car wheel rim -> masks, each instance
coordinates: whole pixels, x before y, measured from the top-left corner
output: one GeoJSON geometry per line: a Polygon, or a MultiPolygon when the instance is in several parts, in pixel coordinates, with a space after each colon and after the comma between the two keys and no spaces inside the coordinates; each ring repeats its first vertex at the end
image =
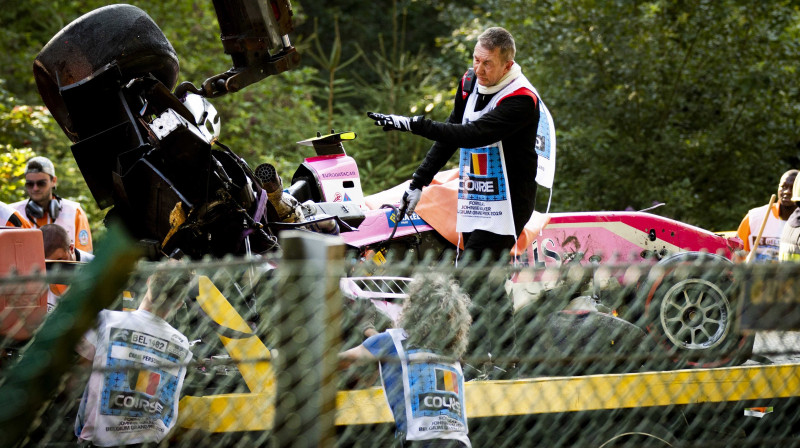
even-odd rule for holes
{"type": "Polygon", "coordinates": [[[716,284],[703,279],[688,279],[679,282],[672,286],[664,296],[660,309],[660,321],[666,337],[676,346],[684,349],[695,350],[705,350],[713,348],[721,344],[728,334],[730,325],[731,307],[726,295],[716,284]]]}

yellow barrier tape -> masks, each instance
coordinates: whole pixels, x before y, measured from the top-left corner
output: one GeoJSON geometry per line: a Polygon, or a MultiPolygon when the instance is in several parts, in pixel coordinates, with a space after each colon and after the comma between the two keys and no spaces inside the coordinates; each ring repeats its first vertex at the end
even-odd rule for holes
{"type": "MultiPolygon", "coordinates": [[[[602,375],[575,377],[558,377],[517,380],[469,382],[465,384],[465,397],[468,418],[616,409],[779,398],[793,397],[800,386],[800,363],[771,366],[754,366],[713,369],[602,375]]],[[[271,401],[272,394],[236,394],[202,397],[184,397],[180,404],[181,427],[202,429],[213,432],[236,431],[262,431],[271,429],[274,413],[271,401]]],[[[336,425],[351,425],[385,423],[394,421],[381,388],[338,391],[336,425]]]]}

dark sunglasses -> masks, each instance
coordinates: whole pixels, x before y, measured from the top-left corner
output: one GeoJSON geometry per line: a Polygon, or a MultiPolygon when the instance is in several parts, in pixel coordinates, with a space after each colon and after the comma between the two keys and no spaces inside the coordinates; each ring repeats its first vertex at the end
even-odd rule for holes
{"type": "Polygon", "coordinates": [[[34,185],[39,186],[37,187],[42,188],[46,187],[49,181],[47,180],[39,180],[37,181],[26,181],[25,183],[25,187],[28,188],[33,188],[34,185]]]}

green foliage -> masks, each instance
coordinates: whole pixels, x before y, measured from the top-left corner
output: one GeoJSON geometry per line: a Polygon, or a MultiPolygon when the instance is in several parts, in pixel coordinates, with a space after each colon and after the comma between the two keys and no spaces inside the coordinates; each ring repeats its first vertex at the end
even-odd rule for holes
{"type": "Polygon", "coordinates": [[[26,161],[33,156],[41,155],[50,158],[54,163],[58,180],[58,195],[81,203],[92,225],[93,240],[102,239],[104,230],[100,224],[103,215],[90,195],[83,179],[73,159],[66,139],[55,121],[45,107],[19,104],[17,99],[4,89],[4,81],[0,79],[0,144],[3,148],[3,152],[0,156],[0,202],[11,203],[28,198],[24,186],[24,170],[26,161]]]}
{"type": "Polygon", "coordinates": [[[298,36],[312,36],[315,42],[324,43],[319,49],[306,52],[321,74],[329,74],[328,79],[318,81],[324,86],[318,101],[325,104],[333,115],[332,128],[355,131],[359,138],[345,149],[358,161],[364,193],[371,194],[408,180],[433,142],[405,133],[383,131],[366,118],[366,111],[412,115],[424,114],[430,119],[445,120],[449,114],[452,102],[454,83],[465,71],[470,58],[448,52],[442,57],[441,50],[452,38],[445,22],[450,17],[464,17],[473,1],[438,0],[429,2],[393,0],[389,2],[368,2],[361,0],[338,1],[334,4],[317,0],[302,0],[303,9],[313,20],[297,27],[298,36]],[[347,60],[335,68],[335,79],[331,60],[347,60]],[[337,27],[338,22],[347,23],[346,27],[337,27]],[[332,42],[330,49],[324,42],[332,42]]]}
{"type": "MultiPolygon", "coordinates": [[[[336,72],[345,68],[358,60],[362,55],[361,49],[344,62],[341,61],[342,47],[338,23],[338,17],[334,16],[334,22],[335,26],[334,31],[334,39],[330,51],[330,55],[326,58],[320,40],[319,36],[316,32],[313,36],[314,45],[306,54],[312,58],[324,71],[328,72],[328,80],[323,90],[326,95],[325,98],[327,106],[327,123],[329,128],[333,128],[334,101],[335,97],[350,96],[354,95],[354,88],[336,78],[336,72]]],[[[317,20],[315,20],[315,31],[317,27],[317,20]]]]}
{"type": "Polygon", "coordinates": [[[39,49],[61,28],[66,24],[59,12],[62,8],[54,2],[38,0],[21,2],[5,2],[0,10],[0,23],[5,24],[0,29],[0,42],[3,42],[3,52],[0,52],[0,66],[2,70],[0,78],[6,80],[8,89],[20,96],[23,103],[31,104],[38,103],[38,96],[32,74],[32,64],[39,49]]]}
{"type": "Polygon", "coordinates": [[[8,144],[2,145],[2,153],[0,153],[0,201],[7,204],[15,202],[26,196],[22,183],[18,180],[23,177],[25,162],[34,155],[33,151],[29,148],[15,148],[8,144]]]}
{"type": "Polygon", "coordinates": [[[353,153],[361,168],[362,183],[366,192],[372,193],[408,180],[431,146],[432,142],[411,134],[394,131],[386,132],[369,120],[365,120],[365,111],[372,111],[405,115],[424,115],[435,120],[444,121],[449,114],[453,104],[452,99],[453,91],[443,94],[438,86],[433,84],[431,79],[435,70],[430,67],[428,57],[406,53],[399,56],[399,61],[394,62],[380,54],[374,55],[373,62],[369,64],[370,69],[380,76],[381,83],[376,85],[361,84],[361,89],[366,98],[364,110],[353,112],[359,120],[362,139],[359,149],[353,153]]]}
{"type": "MultiPolygon", "coordinates": [[[[340,0],[333,2],[322,0],[299,0],[292,5],[300,4],[305,14],[314,20],[296,23],[296,36],[309,36],[316,34],[324,41],[331,42],[335,35],[336,17],[343,25],[340,30],[342,60],[346,59],[362,50],[368,56],[379,50],[383,40],[391,42],[393,51],[400,53],[407,51],[414,53],[423,47],[427,55],[436,58],[439,54],[439,48],[451,39],[449,19],[470,17],[469,9],[476,0],[388,0],[384,1],[340,0]]],[[[463,72],[463,61],[453,59],[449,51],[445,57],[430,63],[443,67],[448,78],[439,81],[451,82],[449,72],[463,72]]],[[[370,82],[375,81],[371,74],[365,73],[358,64],[348,68],[343,76],[348,79],[359,74],[370,82]]]]}
{"type": "Polygon", "coordinates": [[[0,119],[0,143],[16,147],[44,144],[51,136],[46,135],[53,122],[47,109],[43,107],[19,104],[13,96],[3,88],[4,80],[0,80],[0,119]]]}
{"type": "Polygon", "coordinates": [[[432,142],[410,134],[397,132],[385,132],[371,121],[364,118],[366,111],[373,111],[406,115],[426,115],[432,119],[445,120],[450,113],[452,92],[447,95],[442,93],[441,73],[432,58],[421,48],[415,53],[403,49],[406,36],[405,22],[397,24],[409,14],[406,10],[399,10],[395,8],[390,16],[395,18],[388,43],[382,34],[378,35],[378,47],[370,53],[358,47],[358,51],[365,54],[363,64],[369,70],[362,70],[354,76],[363,100],[352,106],[352,114],[359,123],[362,139],[358,147],[352,153],[359,163],[363,186],[367,195],[402,182],[409,178],[428,150],[432,142]]]}

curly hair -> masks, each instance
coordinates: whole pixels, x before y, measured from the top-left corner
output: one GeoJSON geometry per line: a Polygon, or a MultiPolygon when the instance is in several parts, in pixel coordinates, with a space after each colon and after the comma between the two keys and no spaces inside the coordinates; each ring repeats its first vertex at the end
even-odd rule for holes
{"type": "Polygon", "coordinates": [[[471,301],[468,295],[462,292],[457,282],[444,274],[428,273],[417,276],[410,284],[408,292],[409,297],[405,300],[398,323],[408,334],[408,346],[427,349],[442,355],[459,359],[467,349],[469,329],[472,321],[469,311],[471,301]]]}

